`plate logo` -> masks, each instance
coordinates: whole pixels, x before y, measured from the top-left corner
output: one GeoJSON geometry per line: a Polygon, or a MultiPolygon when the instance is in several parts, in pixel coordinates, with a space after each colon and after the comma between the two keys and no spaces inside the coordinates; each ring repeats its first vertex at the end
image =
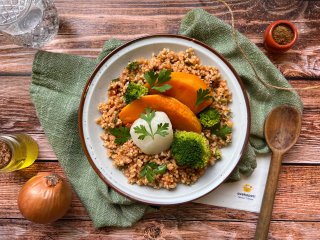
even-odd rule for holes
{"type": "Polygon", "coordinates": [[[255,199],[256,195],[251,193],[253,190],[253,186],[247,183],[243,185],[241,190],[243,190],[238,192],[237,193],[237,197],[240,199],[251,200],[251,201],[255,199]]]}
{"type": "Polygon", "coordinates": [[[249,184],[245,184],[243,187],[243,191],[249,193],[252,191],[253,187],[249,184]]]}

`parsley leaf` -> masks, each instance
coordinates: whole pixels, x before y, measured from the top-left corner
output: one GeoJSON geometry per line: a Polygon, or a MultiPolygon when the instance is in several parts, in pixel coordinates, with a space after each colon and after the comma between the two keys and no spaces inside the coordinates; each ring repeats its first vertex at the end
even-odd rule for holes
{"type": "Polygon", "coordinates": [[[196,106],[198,106],[207,100],[211,99],[213,97],[210,94],[210,93],[209,89],[204,89],[200,88],[197,92],[196,106]]]}
{"type": "Polygon", "coordinates": [[[157,167],[159,167],[157,166],[159,165],[154,162],[149,162],[148,165],[150,167],[153,169],[157,167]]]}
{"type": "Polygon", "coordinates": [[[146,111],[145,115],[143,112],[140,116],[140,118],[144,120],[148,123],[151,123],[152,120],[155,116],[155,111],[153,111],[149,108],[147,108],[146,111]]]}
{"type": "Polygon", "coordinates": [[[159,72],[158,81],[158,82],[156,83],[161,84],[170,80],[171,78],[171,70],[164,69],[159,72]]]}
{"type": "Polygon", "coordinates": [[[165,84],[165,85],[157,87],[154,87],[152,88],[162,93],[172,88],[172,86],[168,84],[165,84]]]}
{"type": "Polygon", "coordinates": [[[146,136],[150,136],[152,137],[144,125],[142,125],[134,127],[135,134],[136,133],[141,135],[137,138],[143,141],[146,136]]]}
{"type": "Polygon", "coordinates": [[[169,123],[159,123],[157,126],[157,132],[156,130],[155,135],[157,134],[164,137],[169,134],[167,130],[168,130],[169,126],[169,123]]]}
{"type": "Polygon", "coordinates": [[[227,125],[223,125],[223,126],[219,128],[215,127],[212,130],[211,128],[211,133],[225,140],[226,139],[228,134],[232,133],[232,128],[228,127],[227,125]]]}
{"type": "Polygon", "coordinates": [[[109,128],[109,133],[114,136],[116,137],[115,142],[116,144],[121,145],[123,144],[131,138],[130,133],[128,128],[124,127],[120,127],[118,128],[109,128]]]}
{"type": "Polygon", "coordinates": [[[148,109],[147,107],[145,115],[143,112],[140,116],[140,118],[146,121],[149,129],[147,130],[145,126],[144,125],[140,125],[135,127],[134,128],[135,133],[140,134],[138,138],[138,139],[143,140],[145,139],[145,137],[149,136],[153,139],[156,134],[160,135],[160,136],[164,137],[170,133],[168,133],[169,123],[160,123],[157,125],[157,129],[154,133],[151,124],[151,122],[155,116],[155,111],[152,111],[149,107],[148,109]]]}
{"type": "Polygon", "coordinates": [[[172,88],[172,86],[168,84],[163,84],[166,82],[170,80],[171,78],[171,70],[163,69],[158,74],[151,70],[145,73],[144,76],[146,80],[152,89],[156,90],[160,92],[164,92],[172,88]]]}
{"type": "Polygon", "coordinates": [[[127,67],[128,70],[131,71],[135,71],[139,69],[140,65],[138,62],[134,61],[132,62],[130,62],[127,67]]]}
{"type": "Polygon", "coordinates": [[[148,169],[145,165],[141,170],[140,173],[140,177],[145,177],[147,173],[148,169]]]}
{"type": "Polygon", "coordinates": [[[146,72],[144,75],[144,77],[150,86],[152,87],[155,83],[158,77],[158,74],[151,70],[151,71],[146,72]]]}
{"type": "Polygon", "coordinates": [[[146,176],[148,181],[150,182],[154,182],[155,178],[154,180],[155,176],[155,173],[152,171],[147,171],[147,172],[146,176]]]}
{"type": "Polygon", "coordinates": [[[167,171],[167,165],[163,164],[164,165],[159,165],[153,162],[149,162],[141,169],[140,173],[140,177],[146,177],[149,183],[150,182],[154,182],[156,175],[163,174],[167,171]]]}
{"type": "Polygon", "coordinates": [[[172,86],[168,84],[165,84],[161,86],[155,86],[151,88],[160,92],[164,92],[172,88],[172,86]]]}
{"type": "Polygon", "coordinates": [[[155,170],[154,168],[154,173],[159,174],[164,174],[167,170],[167,165],[159,165],[155,170]]]}

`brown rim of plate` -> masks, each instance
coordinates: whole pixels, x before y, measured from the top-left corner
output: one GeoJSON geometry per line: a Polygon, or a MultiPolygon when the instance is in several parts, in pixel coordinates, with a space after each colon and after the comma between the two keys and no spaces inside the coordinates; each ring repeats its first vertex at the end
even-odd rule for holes
{"type": "MultiPolygon", "coordinates": [[[[110,187],[119,193],[127,197],[132,200],[142,203],[161,206],[170,205],[176,205],[185,203],[193,201],[202,197],[208,194],[214,190],[221,185],[224,181],[222,182],[216,187],[207,193],[197,198],[187,201],[179,203],[170,204],[161,204],[136,198],[128,194],[115,186],[104,177],[94,163],[88,151],[85,141],[83,131],[83,108],[87,93],[91,83],[97,73],[107,60],[116,53],[122,49],[138,41],[146,39],[161,37],[178,38],[186,40],[191,41],[207,49],[219,57],[229,68],[232,72],[236,78],[241,88],[245,100],[247,111],[247,130],[245,140],[243,146],[241,150],[239,159],[237,160],[237,164],[238,164],[243,155],[243,154],[248,143],[251,123],[251,114],[250,110],[248,97],[242,81],[234,69],[231,65],[222,55],[212,48],[205,44],[195,39],[179,35],[171,34],[158,34],[154,35],[150,35],[138,38],[124,44],[114,50],[107,55],[98,65],[88,80],[85,86],[81,97],[79,109],[78,114],[78,124],[81,144],[84,152],[89,162],[95,171],[102,180],[110,187]]],[[[232,174],[233,169],[230,174],[224,179],[226,179],[232,174]]]]}

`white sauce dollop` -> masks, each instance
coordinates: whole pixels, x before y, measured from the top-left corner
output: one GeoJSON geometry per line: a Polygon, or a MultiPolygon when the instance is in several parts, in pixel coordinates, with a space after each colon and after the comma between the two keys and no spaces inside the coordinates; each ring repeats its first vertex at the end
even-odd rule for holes
{"type": "Polygon", "coordinates": [[[173,131],[171,122],[169,118],[166,113],[157,111],[156,113],[155,111],[155,116],[152,120],[151,123],[151,127],[154,134],[156,132],[158,128],[158,124],[162,123],[163,124],[167,123],[169,124],[168,131],[167,129],[168,134],[166,136],[162,136],[158,134],[154,135],[154,139],[153,140],[151,136],[146,136],[143,140],[139,139],[140,134],[135,133],[134,127],[142,125],[145,126],[146,130],[150,133],[150,128],[147,122],[144,120],[140,118],[135,121],[132,125],[130,129],[130,134],[133,141],[141,150],[143,152],[147,154],[157,154],[170,148],[171,145],[173,140],[173,131]]]}

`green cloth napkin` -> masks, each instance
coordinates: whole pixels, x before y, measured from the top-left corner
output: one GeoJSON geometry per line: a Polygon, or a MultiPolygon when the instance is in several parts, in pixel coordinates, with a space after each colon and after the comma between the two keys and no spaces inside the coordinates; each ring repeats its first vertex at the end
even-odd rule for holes
{"type": "MultiPolygon", "coordinates": [[[[107,186],[98,176],[92,168],[82,150],[79,138],[78,124],[77,123],[79,103],[82,91],[88,78],[101,58],[100,57],[96,60],[77,56],[39,51],[34,58],[32,81],[30,91],[40,122],[57,157],[69,180],[88,212],[96,228],[107,226],[116,226],[125,227],[130,226],[137,221],[142,218],[145,212],[151,209],[149,206],[136,203],[117,193],[107,186]]],[[[107,42],[101,56],[113,49],[121,45],[121,41],[112,40],[107,42]]]]}
{"type": "MultiPolygon", "coordinates": [[[[238,165],[229,178],[230,182],[240,180],[242,174],[250,176],[256,167],[256,153],[266,153],[270,151],[264,139],[264,121],[269,112],[275,107],[286,104],[295,107],[302,113],[303,107],[302,103],[297,93],[293,91],[278,90],[271,88],[267,88],[261,83],[257,79],[250,65],[244,58],[233,39],[231,26],[220,20],[209,13],[201,9],[195,9],[187,13],[182,22],[180,29],[180,34],[197,39],[212,47],[225,57],[232,65],[244,83],[249,97],[251,112],[251,130],[249,142],[247,149],[244,155],[238,165]]],[[[259,76],[266,82],[273,85],[283,87],[292,87],[279,71],[263,53],[259,49],[254,43],[238,32],[236,32],[240,45],[254,65],[259,76]]]]}
{"type": "MultiPolygon", "coordinates": [[[[101,54],[97,59],[90,59],[82,57],[63,54],[40,51],[36,54],[33,65],[32,82],[30,92],[42,126],[56,155],[70,182],[86,208],[96,227],[111,226],[119,226],[123,227],[130,226],[141,218],[146,212],[152,209],[148,206],[131,201],[110,189],[94,172],[82,151],[78,135],[77,114],[81,94],[85,84],[98,62],[112,50],[121,45],[121,41],[111,40],[106,42],[101,54]]],[[[256,166],[255,154],[259,152],[265,152],[269,151],[263,139],[263,123],[268,112],[276,106],[284,104],[292,105],[302,111],[302,105],[297,93],[286,91],[279,91],[265,87],[257,81],[248,63],[244,60],[232,39],[230,26],[201,9],[196,9],[189,12],[183,20],[180,31],[181,34],[198,39],[213,47],[228,59],[241,77],[245,84],[249,95],[252,115],[252,121],[250,143],[246,152],[230,179],[239,181],[241,173],[249,176],[256,166]]],[[[242,47],[254,63],[260,76],[267,82],[281,86],[289,87],[288,82],[259,49],[245,37],[238,33],[238,37],[242,47]]]]}

